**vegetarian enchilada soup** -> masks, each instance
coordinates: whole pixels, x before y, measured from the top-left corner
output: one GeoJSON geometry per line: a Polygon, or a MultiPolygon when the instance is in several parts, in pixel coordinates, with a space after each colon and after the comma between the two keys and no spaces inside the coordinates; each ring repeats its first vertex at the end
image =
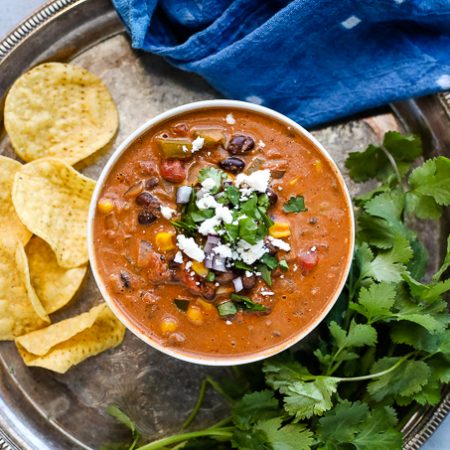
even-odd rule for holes
{"type": "Polygon", "coordinates": [[[209,108],[181,114],[155,126],[136,139],[121,155],[108,174],[98,196],[93,226],[93,242],[97,273],[110,299],[136,328],[161,346],[173,347],[179,353],[190,355],[212,355],[217,358],[250,355],[281,346],[311,327],[329,306],[341,285],[348,269],[353,237],[351,211],[342,178],[328,158],[308,139],[293,128],[264,114],[240,109],[209,108]]]}

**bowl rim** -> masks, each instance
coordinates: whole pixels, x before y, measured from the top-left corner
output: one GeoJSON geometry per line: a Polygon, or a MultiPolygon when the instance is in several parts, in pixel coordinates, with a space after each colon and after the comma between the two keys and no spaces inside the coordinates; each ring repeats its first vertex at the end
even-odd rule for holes
{"type": "Polygon", "coordinates": [[[350,194],[344,178],[336,163],[328,152],[316,138],[300,125],[286,116],[270,108],[260,105],[243,101],[224,99],[214,99],[193,102],[174,107],[146,121],[119,144],[104,166],[98,179],[90,202],[87,233],[88,251],[91,270],[96,284],[104,300],[123,325],[141,340],[153,348],[165,354],[186,362],[209,366],[226,366],[246,364],[262,360],[275,355],[291,347],[299,342],[312,332],[323,320],[335,304],[345,285],[351,266],[355,243],[355,224],[354,213],[350,194]],[[350,219],[350,242],[345,266],[335,292],[324,309],[305,329],[286,340],[278,344],[254,353],[247,353],[243,355],[222,356],[184,352],[175,347],[164,346],[140,330],[138,325],[134,323],[121,309],[108,293],[97,269],[94,240],[94,223],[97,203],[106,180],[115,164],[132,143],[154,126],[178,115],[200,110],[227,108],[232,112],[237,109],[258,113],[292,127],[307,140],[312,143],[329,163],[339,180],[349,209],[350,219]]]}

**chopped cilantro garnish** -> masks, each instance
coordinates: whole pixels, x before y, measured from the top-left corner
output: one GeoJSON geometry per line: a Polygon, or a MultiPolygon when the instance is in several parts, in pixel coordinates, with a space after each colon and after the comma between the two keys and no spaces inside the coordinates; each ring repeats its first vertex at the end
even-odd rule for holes
{"type": "Polygon", "coordinates": [[[214,180],[214,186],[210,190],[210,194],[216,194],[220,190],[223,180],[227,178],[226,173],[219,169],[212,167],[207,167],[200,170],[198,178],[201,183],[208,178],[214,180]]]}
{"type": "Polygon", "coordinates": [[[248,217],[240,220],[239,223],[239,237],[244,240],[250,244],[255,244],[261,239],[260,234],[260,227],[254,219],[248,217]]]}
{"type": "Polygon", "coordinates": [[[230,186],[226,186],[224,191],[228,199],[233,206],[237,206],[239,204],[240,198],[240,193],[237,187],[232,185],[230,186]]]}
{"type": "Polygon", "coordinates": [[[195,223],[206,221],[205,220],[214,216],[214,210],[212,209],[207,209],[203,210],[193,211],[190,216],[195,223]]]}
{"type": "Polygon", "coordinates": [[[289,270],[289,266],[286,260],[285,259],[281,259],[279,262],[279,266],[282,270],[286,271],[289,270]]]}
{"type": "Polygon", "coordinates": [[[237,269],[239,269],[253,272],[255,269],[251,266],[243,262],[238,260],[239,261],[235,261],[234,266],[237,269]]]}
{"type": "Polygon", "coordinates": [[[258,270],[261,274],[261,278],[265,281],[268,286],[271,286],[272,284],[271,270],[264,264],[259,264],[258,266],[258,270]]]}
{"type": "Polygon", "coordinates": [[[276,257],[267,253],[263,255],[263,257],[259,260],[263,263],[271,270],[273,270],[277,268],[278,266],[278,261],[276,257]]]}
{"type": "Polygon", "coordinates": [[[244,296],[233,293],[232,295],[231,293],[231,299],[236,302],[245,309],[249,311],[265,311],[267,308],[263,305],[255,302],[249,298],[244,296]]]}
{"type": "Polygon", "coordinates": [[[307,211],[307,209],[305,206],[304,197],[300,195],[296,196],[291,196],[289,200],[283,205],[283,211],[287,213],[297,213],[307,211]]]}

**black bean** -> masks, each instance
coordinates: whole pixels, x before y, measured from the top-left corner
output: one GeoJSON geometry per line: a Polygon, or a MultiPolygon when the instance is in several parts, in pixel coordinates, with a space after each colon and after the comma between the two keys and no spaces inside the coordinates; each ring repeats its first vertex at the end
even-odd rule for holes
{"type": "Polygon", "coordinates": [[[268,250],[269,255],[274,256],[277,252],[277,248],[273,245],[269,239],[265,239],[264,245],[268,250]]]}
{"type": "Polygon", "coordinates": [[[230,157],[220,161],[219,166],[223,169],[230,172],[235,174],[241,172],[242,172],[245,167],[245,163],[242,159],[235,157],[230,157]]]}
{"type": "Polygon", "coordinates": [[[160,206],[160,201],[159,203],[158,199],[148,192],[142,192],[136,197],[135,201],[138,205],[143,206],[155,208],[160,206]]]}
{"type": "Polygon", "coordinates": [[[145,181],[145,189],[151,190],[159,184],[159,180],[158,177],[154,176],[151,177],[145,181]]]}
{"type": "Polygon", "coordinates": [[[266,192],[266,193],[268,197],[270,206],[274,206],[276,203],[278,199],[278,196],[273,189],[269,188],[268,188],[266,192]]]}
{"type": "Polygon", "coordinates": [[[214,284],[212,283],[203,283],[201,287],[201,293],[202,295],[205,299],[210,301],[214,299],[216,295],[216,288],[214,284]]]}
{"type": "Polygon", "coordinates": [[[232,272],[223,272],[225,273],[216,274],[214,281],[220,284],[226,284],[231,282],[236,276],[237,275],[232,272]]]}
{"type": "Polygon", "coordinates": [[[254,288],[256,285],[256,277],[253,273],[251,276],[243,276],[242,279],[244,289],[248,290],[254,288]]]}
{"type": "Polygon", "coordinates": [[[143,209],[139,211],[138,216],[138,220],[139,224],[144,225],[148,225],[155,221],[157,218],[157,216],[147,209],[143,209]]]}
{"type": "Polygon", "coordinates": [[[252,137],[244,135],[233,135],[227,147],[227,151],[232,155],[241,154],[245,153],[253,149],[255,145],[255,143],[252,137]]]}
{"type": "Polygon", "coordinates": [[[127,289],[131,287],[131,281],[130,277],[128,273],[124,271],[121,271],[120,274],[120,279],[122,283],[123,287],[127,289]]]}

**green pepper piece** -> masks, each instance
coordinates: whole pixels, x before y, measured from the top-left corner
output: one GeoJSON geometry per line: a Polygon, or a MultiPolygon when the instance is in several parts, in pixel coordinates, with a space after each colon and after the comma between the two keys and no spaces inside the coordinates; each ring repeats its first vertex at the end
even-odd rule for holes
{"type": "Polygon", "coordinates": [[[211,146],[216,145],[220,143],[224,143],[225,139],[224,130],[220,128],[198,128],[193,130],[196,137],[200,137],[204,139],[204,146],[211,146]]]}
{"type": "Polygon", "coordinates": [[[190,139],[186,138],[165,138],[157,137],[155,139],[163,153],[166,159],[182,159],[189,158],[192,154],[192,143],[190,139]]]}

